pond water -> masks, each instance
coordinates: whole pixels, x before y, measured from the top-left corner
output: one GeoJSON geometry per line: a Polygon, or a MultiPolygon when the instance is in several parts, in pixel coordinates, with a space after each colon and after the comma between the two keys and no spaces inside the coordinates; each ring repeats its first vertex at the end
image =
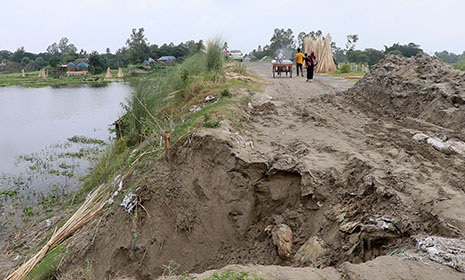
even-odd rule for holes
{"type": "MultiPolygon", "coordinates": [[[[91,166],[105,148],[105,144],[113,136],[110,132],[111,124],[120,117],[123,111],[121,104],[131,94],[132,88],[126,84],[113,83],[103,87],[92,87],[88,86],[52,88],[53,87],[37,88],[5,87],[0,89],[0,211],[3,217],[7,216],[7,205],[12,205],[24,211],[23,216],[32,214],[40,200],[49,197],[49,192],[55,192],[53,197],[54,201],[65,198],[66,194],[78,190],[81,177],[87,175],[91,166]],[[7,204],[7,199],[15,201],[7,204]]],[[[15,215],[10,211],[11,216],[15,215]]]]}

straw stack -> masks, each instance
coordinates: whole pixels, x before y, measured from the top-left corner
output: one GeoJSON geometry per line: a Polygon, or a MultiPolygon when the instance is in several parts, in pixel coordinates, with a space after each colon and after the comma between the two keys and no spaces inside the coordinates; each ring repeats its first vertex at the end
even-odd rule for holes
{"type": "Polygon", "coordinates": [[[49,76],[48,75],[44,67],[43,69],[41,69],[39,74],[38,77],[41,78],[45,79],[49,76]]]}
{"type": "Polygon", "coordinates": [[[332,72],[336,71],[336,66],[334,62],[331,46],[331,37],[329,34],[323,38],[321,37],[316,40],[314,40],[310,37],[305,38],[304,42],[304,46],[305,52],[309,55],[313,51],[318,60],[318,64],[315,68],[315,73],[323,73],[332,72]]]}
{"type": "Polygon", "coordinates": [[[124,77],[123,72],[121,67],[119,67],[117,77],[118,79],[122,79],[124,77]]]}
{"type": "Polygon", "coordinates": [[[90,221],[94,219],[107,203],[108,195],[104,183],[91,194],[77,211],[60,229],[56,230],[51,238],[43,248],[30,259],[7,277],[6,280],[20,280],[24,279],[40,260],[50,251],[90,221]]]}
{"type": "Polygon", "coordinates": [[[106,74],[104,78],[105,79],[113,79],[113,77],[111,73],[110,67],[108,67],[107,70],[106,74]]]}

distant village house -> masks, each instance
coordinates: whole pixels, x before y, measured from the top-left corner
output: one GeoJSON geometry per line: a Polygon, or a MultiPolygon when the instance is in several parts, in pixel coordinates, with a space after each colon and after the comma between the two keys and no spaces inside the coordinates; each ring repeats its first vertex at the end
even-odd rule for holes
{"type": "Polygon", "coordinates": [[[159,63],[165,64],[168,65],[174,65],[175,61],[176,58],[173,56],[164,56],[160,57],[157,61],[159,63]]]}
{"type": "Polygon", "coordinates": [[[61,71],[65,73],[67,77],[74,76],[80,76],[88,74],[89,70],[88,59],[78,59],[74,62],[71,62],[65,65],[61,65],[60,70],[61,71]]]}

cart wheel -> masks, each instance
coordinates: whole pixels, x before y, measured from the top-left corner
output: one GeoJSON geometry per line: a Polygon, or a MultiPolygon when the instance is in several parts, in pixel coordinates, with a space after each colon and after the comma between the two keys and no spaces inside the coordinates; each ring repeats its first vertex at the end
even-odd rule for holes
{"type": "Polygon", "coordinates": [[[275,68],[276,67],[272,66],[272,77],[275,78],[275,68]]]}
{"type": "Polygon", "coordinates": [[[289,72],[290,74],[290,78],[292,78],[292,67],[291,67],[289,72]]]}

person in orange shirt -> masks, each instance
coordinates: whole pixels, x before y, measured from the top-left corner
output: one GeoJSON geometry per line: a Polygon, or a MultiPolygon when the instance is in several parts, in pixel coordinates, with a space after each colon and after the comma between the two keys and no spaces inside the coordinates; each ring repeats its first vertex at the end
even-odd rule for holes
{"type": "Polygon", "coordinates": [[[303,72],[302,68],[304,55],[303,54],[300,49],[300,48],[297,49],[298,53],[296,55],[296,64],[297,72],[297,76],[299,76],[299,68],[300,70],[301,75],[303,78],[303,72]]]}

